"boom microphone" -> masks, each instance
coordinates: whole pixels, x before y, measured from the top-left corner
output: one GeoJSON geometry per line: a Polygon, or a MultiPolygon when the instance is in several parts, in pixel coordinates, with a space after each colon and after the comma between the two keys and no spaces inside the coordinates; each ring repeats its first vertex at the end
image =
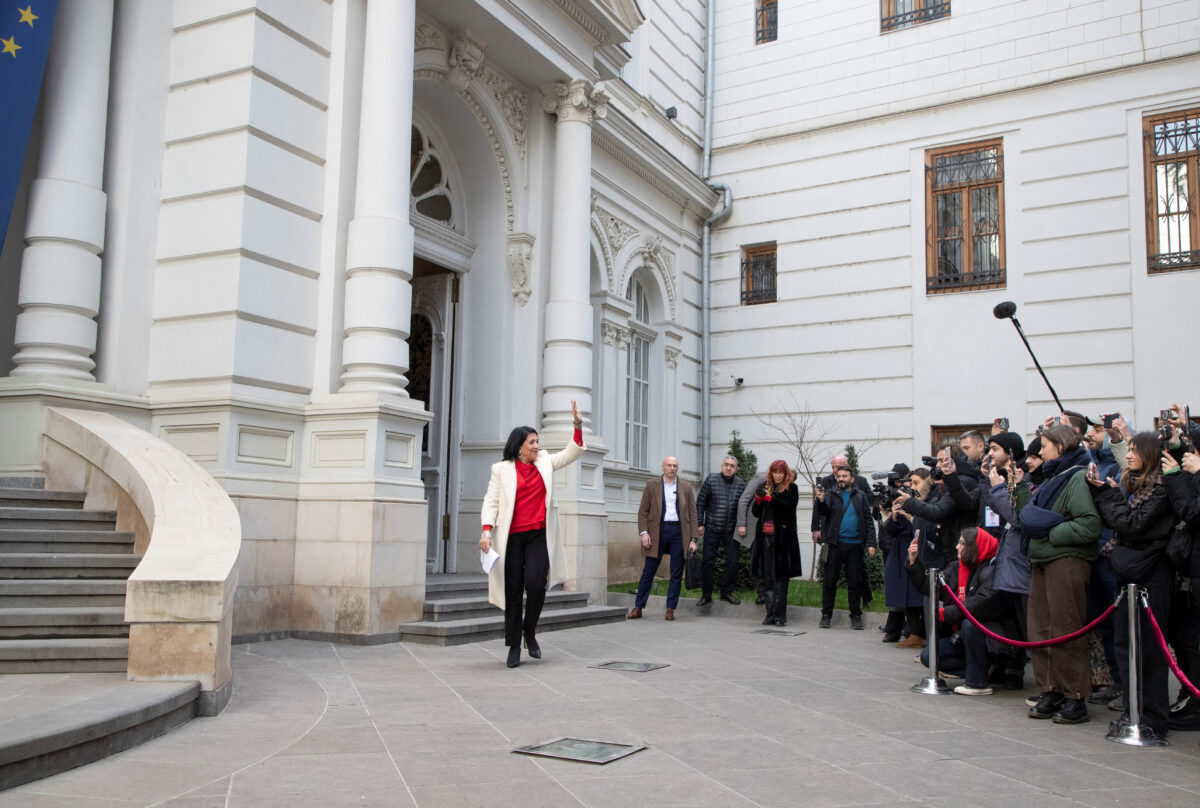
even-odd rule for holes
{"type": "Polygon", "coordinates": [[[1005,301],[996,305],[993,309],[994,317],[1001,320],[1010,319],[1028,351],[1037,369],[1058,407],[1061,413],[1065,410],[1054,389],[1050,383],[1027,338],[1015,314],[1017,307],[1013,301],[1005,301]]]}
{"type": "Polygon", "coordinates": [[[1009,301],[1005,301],[996,305],[993,309],[993,314],[996,319],[1006,319],[1011,318],[1015,315],[1017,308],[1016,303],[1009,301]]]}

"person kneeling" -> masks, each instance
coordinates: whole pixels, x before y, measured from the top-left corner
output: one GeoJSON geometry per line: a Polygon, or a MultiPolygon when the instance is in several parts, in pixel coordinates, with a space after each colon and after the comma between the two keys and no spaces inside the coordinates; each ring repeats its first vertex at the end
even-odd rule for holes
{"type": "MultiPolygon", "coordinates": [[[[919,537],[909,545],[907,570],[911,581],[928,596],[937,596],[941,605],[938,610],[938,667],[947,673],[963,675],[966,683],[955,688],[956,693],[973,696],[990,695],[993,691],[988,682],[989,656],[1001,656],[1010,652],[998,642],[991,640],[969,620],[943,590],[933,594],[928,591],[928,578],[925,567],[918,557],[919,537]]],[[[998,540],[982,528],[971,528],[962,530],[956,547],[957,559],[946,568],[944,577],[970,612],[992,631],[1010,637],[1016,626],[1015,615],[1005,594],[995,589],[993,583],[998,540]]],[[[921,654],[922,663],[928,666],[928,647],[921,654]]]]}

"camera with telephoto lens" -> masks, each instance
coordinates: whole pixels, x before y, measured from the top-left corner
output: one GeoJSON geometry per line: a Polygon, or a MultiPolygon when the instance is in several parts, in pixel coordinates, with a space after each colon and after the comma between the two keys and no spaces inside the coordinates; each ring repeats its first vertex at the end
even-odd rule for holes
{"type": "Polygon", "coordinates": [[[938,466],[937,458],[933,456],[921,456],[922,463],[931,469],[930,476],[932,480],[939,481],[945,478],[942,471],[938,466]]]}
{"type": "Polygon", "coordinates": [[[910,486],[897,486],[902,478],[894,473],[888,473],[885,482],[880,481],[873,484],[871,501],[872,507],[878,507],[884,511],[889,511],[897,497],[902,493],[906,494],[911,497],[916,497],[910,486]]]}

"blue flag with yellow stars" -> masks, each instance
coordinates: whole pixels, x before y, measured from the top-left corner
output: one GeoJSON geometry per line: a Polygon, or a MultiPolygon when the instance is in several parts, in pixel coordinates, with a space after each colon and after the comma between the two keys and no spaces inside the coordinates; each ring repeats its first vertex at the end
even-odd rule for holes
{"type": "Polygon", "coordinates": [[[0,249],[2,247],[23,165],[31,127],[37,105],[56,12],[57,0],[0,0],[0,142],[0,249]]]}

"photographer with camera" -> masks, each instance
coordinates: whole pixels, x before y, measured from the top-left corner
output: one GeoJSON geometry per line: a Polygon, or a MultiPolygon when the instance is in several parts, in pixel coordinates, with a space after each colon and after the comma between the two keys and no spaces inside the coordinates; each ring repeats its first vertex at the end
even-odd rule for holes
{"type": "MultiPolygon", "coordinates": [[[[956,555],[957,538],[964,528],[977,526],[978,499],[956,499],[950,495],[950,485],[962,490],[969,490],[978,486],[974,469],[968,477],[960,478],[958,466],[950,447],[946,446],[939,450],[936,457],[922,457],[923,462],[931,467],[930,475],[935,485],[926,500],[920,500],[903,493],[896,500],[904,512],[937,526],[936,538],[922,531],[922,562],[928,567],[944,568],[956,555]]],[[[960,457],[964,463],[969,463],[965,457],[960,457]]]]}
{"type": "Polygon", "coordinates": [[[919,622],[921,618],[922,598],[919,591],[912,586],[905,571],[907,549],[913,538],[912,518],[894,506],[895,499],[901,491],[912,495],[910,470],[906,464],[897,463],[888,475],[886,488],[878,497],[884,516],[879,528],[879,541],[884,554],[885,603],[888,609],[887,621],[883,627],[883,643],[900,643],[906,628],[909,639],[902,647],[921,647],[919,622]]]}
{"type": "MultiPolygon", "coordinates": [[[[818,488],[822,490],[833,490],[837,488],[836,473],[839,468],[850,469],[847,456],[842,453],[831,458],[830,463],[831,471],[829,475],[820,478],[817,483],[818,488]]],[[[818,544],[822,543],[822,518],[815,505],[815,499],[811,520],[811,533],[812,541],[818,544]]],[[[871,486],[864,477],[856,475],[853,479],[853,486],[864,493],[870,500],[873,493],[871,486]]]]}
{"type": "MultiPolygon", "coordinates": [[[[1108,556],[1119,586],[1136,583],[1145,589],[1155,615],[1163,622],[1169,620],[1174,573],[1166,554],[1166,548],[1177,521],[1163,478],[1159,435],[1152,432],[1140,432],[1133,436],[1127,457],[1128,467],[1119,487],[1113,477],[1101,478],[1094,463],[1088,468],[1087,477],[1094,501],[1106,525],[1113,528],[1114,536],[1101,553],[1108,556]]],[[[1169,705],[1167,682],[1168,666],[1156,647],[1141,647],[1140,672],[1143,722],[1156,737],[1166,736],[1169,705]]],[[[1116,657],[1122,680],[1128,682],[1128,614],[1118,609],[1115,630],[1116,657]]],[[[1143,615],[1140,630],[1143,636],[1152,636],[1148,620],[1143,615]]],[[[1127,701],[1122,721],[1129,721],[1127,701]]]]}
{"type": "MultiPolygon", "coordinates": [[[[1177,573],[1177,584],[1174,590],[1168,635],[1181,669],[1191,682],[1200,682],[1200,456],[1197,452],[1197,445],[1194,441],[1189,451],[1181,453],[1163,449],[1160,464],[1169,498],[1175,513],[1183,521],[1168,545],[1168,555],[1177,573]]],[[[1200,731],[1200,701],[1182,686],[1168,714],[1168,728],[1175,731],[1200,731]]],[[[1188,415],[1187,409],[1175,405],[1172,414],[1188,415]]],[[[1196,434],[1195,428],[1191,427],[1192,435],[1196,434]]]]}
{"type": "MultiPolygon", "coordinates": [[[[1085,479],[1090,459],[1074,428],[1060,423],[1045,428],[1041,437],[1044,482],[1037,487],[1030,502],[1020,509],[1018,519],[1029,540],[1029,558],[1032,567],[1027,617],[1029,640],[1039,641],[1074,633],[1085,625],[1086,588],[1098,550],[1096,544],[1102,524],[1085,479]]],[[[1031,649],[1034,674],[1041,697],[1029,711],[1029,718],[1053,719],[1055,723],[1076,724],[1089,720],[1085,698],[1091,694],[1091,664],[1087,638],[1079,638],[1061,645],[1031,649]]]]}

